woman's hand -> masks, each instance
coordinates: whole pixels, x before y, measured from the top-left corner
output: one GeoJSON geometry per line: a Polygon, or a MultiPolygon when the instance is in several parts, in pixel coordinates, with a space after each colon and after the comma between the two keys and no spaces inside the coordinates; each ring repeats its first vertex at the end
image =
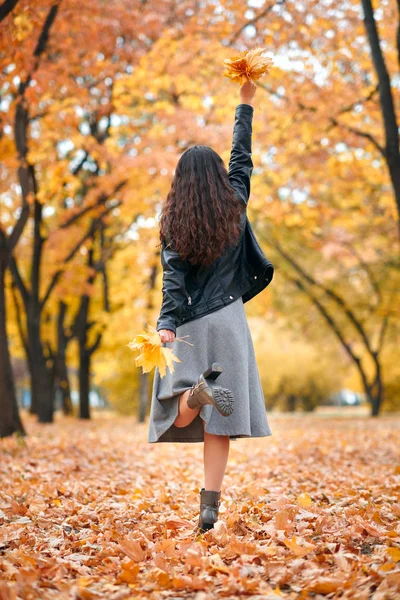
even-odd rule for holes
{"type": "Polygon", "coordinates": [[[173,342],[175,339],[175,334],[173,331],[166,329],[162,329],[158,331],[162,343],[171,342],[173,342]]]}
{"type": "Polygon", "coordinates": [[[248,105],[253,106],[253,99],[255,95],[257,88],[257,87],[252,81],[248,80],[242,85],[240,89],[240,93],[241,103],[246,104],[250,104],[248,105]]]}

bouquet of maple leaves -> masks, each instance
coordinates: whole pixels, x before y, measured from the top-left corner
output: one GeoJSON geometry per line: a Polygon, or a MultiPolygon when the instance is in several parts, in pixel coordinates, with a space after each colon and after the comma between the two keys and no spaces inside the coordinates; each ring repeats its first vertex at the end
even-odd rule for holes
{"type": "MultiPolygon", "coordinates": [[[[127,346],[138,354],[135,360],[135,365],[142,368],[143,373],[150,372],[153,368],[158,367],[161,378],[166,375],[167,368],[174,373],[174,362],[182,362],[173,353],[172,349],[163,346],[158,332],[148,324],[147,332],[143,332],[137,335],[127,346]]],[[[185,336],[179,338],[175,337],[175,341],[185,342],[190,345],[193,345],[184,339],[185,336]]]]}
{"type": "Polygon", "coordinates": [[[240,55],[224,60],[225,70],[224,75],[233,81],[242,84],[248,81],[257,81],[270,70],[272,63],[272,59],[268,57],[263,56],[265,49],[261,47],[256,47],[248,51],[242,52],[240,55]]]}

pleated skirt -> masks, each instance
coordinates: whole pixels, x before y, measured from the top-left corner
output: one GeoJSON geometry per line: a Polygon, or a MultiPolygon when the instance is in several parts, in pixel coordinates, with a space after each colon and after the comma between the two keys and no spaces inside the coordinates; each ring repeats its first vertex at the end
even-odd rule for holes
{"type": "Polygon", "coordinates": [[[204,442],[204,430],[210,434],[228,436],[232,439],[248,437],[262,437],[272,435],[267,416],[264,397],[254,351],[253,343],[242,299],[242,297],[218,310],[183,324],[177,328],[176,337],[185,337],[193,346],[176,340],[165,344],[180,359],[180,363],[174,362],[175,371],[171,373],[168,369],[166,374],[162,379],[156,367],[153,383],[148,435],[148,443],[165,442],[204,442]],[[177,427],[174,422],[178,414],[179,395],[197,382],[198,377],[214,362],[219,363],[224,370],[214,384],[231,390],[234,396],[235,404],[233,413],[227,417],[223,416],[211,405],[204,405],[194,420],[185,427],[177,427]]]}

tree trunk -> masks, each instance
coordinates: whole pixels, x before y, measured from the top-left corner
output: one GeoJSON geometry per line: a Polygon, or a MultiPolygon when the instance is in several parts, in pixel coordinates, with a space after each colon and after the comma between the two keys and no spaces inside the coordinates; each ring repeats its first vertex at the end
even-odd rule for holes
{"type": "Polygon", "coordinates": [[[371,56],[374,68],[379,84],[379,97],[385,135],[385,150],[384,154],[388,167],[398,213],[398,217],[399,236],[400,234],[400,155],[398,131],[398,126],[390,77],[385,61],[381,46],[380,40],[371,0],[361,0],[364,16],[364,24],[370,48],[371,56]]]}
{"type": "MultiPolygon", "coordinates": [[[[88,334],[91,328],[95,323],[89,321],[90,304],[91,296],[88,294],[82,294],[79,309],[76,315],[73,328],[74,336],[78,338],[80,363],[79,366],[79,385],[80,407],[80,418],[85,419],[90,419],[90,407],[89,396],[91,371],[90,373],[91,361],[91,357],[98,348],[101,342],[102,336],[101,332],[97,333],[96,339],[90,347],[88,344],[88,334]]],[[[89,269],[89,275],[87,281],[88,286],[92,285],[97,274],[97,269],[94,269],[94,250],[92,245],[88,252],[88,258],[87,265],[89,269]]],[[[93,243],[95,239],[95,229],[93,235],[93,243]]]]}
{"type": "Polygon", "coordinates": [[[27,159],[28,151],[29,105],[26,93],[35,74],[39,67],[41,59],[47,48],[50,32],[59,9],[59,1],[50,7],[36,43],[32,56],[33,60],[25,79],[20,81],[15,104],[14,129],[14,139],[18,155],[19,163],[17,173],[21,189],[22,201],[21,214],[10,236],[10,265],[14,279],[23,300],[27,316],[27,324],[29,348],[32,357],[29,363],[31,370],[32,394],[32,403],[31,410],[37,412],[40,422],[52,422],[53,412],[53,382],[52,369],[48,368],[40,337],[40,326],[41,308],[39,300],[40,274],[43,240],[41,233],[42,204],[37,201],[37,184],[34,165],[30,164],[27,159]],[[33,253],[31,271],[31,290],[28,291],[18,270],[17,265],[12,253],[22,233],[30,213],[29,194],[34,197],[34,218],[33,253]]]}
{"type": "MultiPolygon", "coordinates": [[[[87,347],[88,339],[88,332],[89,328],[88,321],[90,301],[90,297],[87,293],[81,296],[80,306],[77,315],[74,328],[77,335],[79,347],[79,400],[80,404],[79,411],[79,415],[81,419],[90,419],[90,403],[89,399],[90,383],[90,364],[91,350],[87,347]]],[[[94,251],[92,246],[88,252],[88,265],[89,269],[93,269],[94,251]]],[[[94,272],[90,271],[88,282],[89,286],[93,283],[95,276],[94,272]]]]}
{"type": "Polygon", "coordinates": [[[27,316],[28,322],[28,333],[31,358],[31,376],[32,398],[32,405],[37,407],[37,413],[39,422],[44,423],[53,423],[54,401],[53,376],[51,368],[46,364],[48,362],[45,355],[40,335],[40,310],[37,315],[34,306],[30,306],[27,316]]]}
{"type": "Polygon", "coordinates": [[[140,375],[140,382],[139,405],[139,409],[138,422],[141,423],[145,422],[148,402],[149,392],[149,374],[141,372],[140,375]]]}
{"type": "Polygon", "coordinates": [[[373,395],[369,400],[371,405],[371,411],[370,416],[375,417],[379,416],[381,404],[381,398],[378,396],[373,395]]]}
{"type": "MultiPolygon", "coordinates": [[[[80,411],[80,419],[90,419],[90,403],[89,399],[90,383],[90,352],[87,352],[85,340],[82,344],[80,339],[79,348],[79,355],[80,359],[79,368],[79,389],[80,411]]],[[[81,337],[86,338],[86,335],[81,337]]]]}
{"type": "Polygon", "coordinates": [[[292,394],[290,394],[287,398],[287,411],[290,412],[295,412],[296,408],[296,396],[292,394]]]}
{"type": "Polygon", "coordinates": [[[379,416],[384,397],[384,387],[382,379],[381,369],[381,365],[377,355],[374,356],[375,359],[376,375],[374,383],[368,395],[368,397],[371,407],[371,416],[374,417],[379,416]]]}
{"type": "Polygon", "coordinates": [[[0,380],[0,437],[5,437],[17,432],[23,435],[26,434],[20,419],[18,407],[14,380],[11,363],[6,327],[6,306],[5,289],[6,253],[0,249],[0,348],[0,371],[1,375],[0,380]]]}
{"type": "Polygon", "coordinates": [[[0,9],[0,22],[3,21],[14,8],[17,4],[19,0],[6,0],[1,4],[0,9]]]}
{"type": "Polygon", "coordinates": [[[60,301],[57,325],[57,351],[55,368],[56,372],[56,387],[60,392],[62,400],[62,408],[64,415],[71,415],[73,412],[70,389],[70,385],[66,360],[67,345],[70,339],[65,333],[65,328],[64,324],[67,307],[64,301],[60,301]]]}
{"type": "Polygon", "coordinates": [[[63,413],[66,416],[73,414],[73,407],[71,397],[70,385],[69,381],[68,370],[66,362],[66,357],[65,353],[57,355],[56,362],[57,388],[60,392],[61,396],[61,401],[63,413]]]}

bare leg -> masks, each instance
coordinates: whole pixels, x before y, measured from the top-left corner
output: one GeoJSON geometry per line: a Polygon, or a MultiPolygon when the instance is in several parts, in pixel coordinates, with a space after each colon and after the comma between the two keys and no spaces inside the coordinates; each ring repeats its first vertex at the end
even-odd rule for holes
{"type": "Polygon", "coordinates": [[[208,433],[204,430],[204,473],[205,489],[218,492],[221,491],[222,483],[226,468],[229,454],[230,444],[230,437],[228,436],[216,435],[208,433]]]}
{"type": "Polygon", "coordinates": [[[199,413],[201,408],[192,409],[187,405],[187,401],[189,394],[190,390],[186,390],[185,392],[180,395],[179,402],[178,415],[173,423],[178,427],[184,427],[190,424],[199,413]]]}

